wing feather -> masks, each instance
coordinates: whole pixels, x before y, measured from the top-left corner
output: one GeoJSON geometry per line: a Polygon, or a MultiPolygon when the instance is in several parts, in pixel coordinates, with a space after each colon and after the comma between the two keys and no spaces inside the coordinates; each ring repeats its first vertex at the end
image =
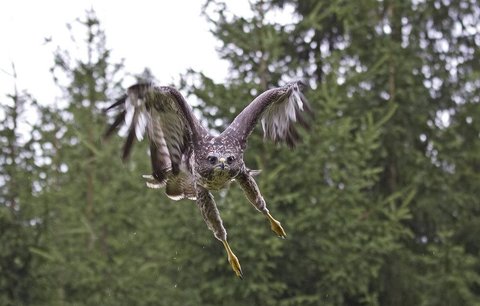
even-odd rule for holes
{"type": "Polygon", "coordinates": [[[224,133],[237,137],[245,148],[247,139],[253,130],[258,121],[261,120],[261,124],[264,132],[264,138],[272,140],[275,142],[285,142],[288,146],[293,147],[301,140],[297,127],[299,125],[306,129],[309,129],[309,121],[313,116],[312,110],[302,91],[305,86],[302,82],[297,81],[278,88],[267,90],[252,101],[234,120],[224,133]]]}
{"type": "Polygon", "coordinates": [[[105,137],[110,137],[113,132],[123,123],[125,119],[126,111],[121,111],[115,118],[114,122],[112,124],[107,130],[105,133],[105,137]]]}
{"type": "Polygon", "coordinates": [[[110,137],[124,120],[128,128],[127,136],[123,148],[122,156],[124,160],[128,158],[136,138],[141,141],[144,136],[148,139],[152,166],[152,176],[146,176],[148,187],[159,188],[168,185],[170,190],[174,189],[176,194],[191,198],[193,178],[190,164],[190,158],[194,149],[194,143],[207,132],[201,125],[182,95],[174,88],[166,86],[157,86],[150,84],[138,84],[130,87],[125,95],[110,106],[107,110],[120,108],[120,112],[115,118],[111,126],[106,130],[105,137],[110,137]],[[168,180],[172,181],[169,186],[168,180]]]}

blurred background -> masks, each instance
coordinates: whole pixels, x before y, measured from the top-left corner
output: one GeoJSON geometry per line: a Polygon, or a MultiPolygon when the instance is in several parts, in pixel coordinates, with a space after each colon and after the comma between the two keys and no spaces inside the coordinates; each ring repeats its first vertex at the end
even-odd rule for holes
{"type": "Polygon", "coordinates": [[[56,7],[25,1],[15,8],[2,4],[3,19],[2,34],[15,39],[4,42],[1,63],[0,130],[0,305],[480,305],[480,8],[477,0],[364,0],[360,1],[272,0],[212,1],[177,1],[181,7],[171,7],[165,2],[142,2],[128,6],[114,2],[56,7]],[[245,280],[235,279],[221,245],[206,227],[193,201],[173,202],[160,191],[145,188],[141,175],[150,173],[146,143],[139,143],[127,163],[121,163],[122,134],[106,142],[101,137],[110,118],[101,111],[137,80],[154,80],[179,87],[211,131],[220,131],[261,91],[300,78],[311,86],[306,94],[317,115],[312,129],[303,134],[304,142],[294,151],[264,142],[259,128],[250,139],[246,159],[249,168],[265,170],[256,178],[272,213],[281,221],[288,234],[287,240],[276,239],[263,216],[254,210],[236,185],[215,195],[233,249],[241,262],[245,280]],[[168,24],[157,24],[158,20],[169,15],[168,24]],[[37,40],[30,46],[32,32],[37,40]]]}

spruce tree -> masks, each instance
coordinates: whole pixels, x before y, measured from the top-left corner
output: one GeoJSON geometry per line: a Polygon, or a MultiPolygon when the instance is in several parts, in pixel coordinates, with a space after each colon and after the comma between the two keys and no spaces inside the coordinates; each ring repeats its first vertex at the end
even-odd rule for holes
{"type": "MultiPolygon", "coordinates": [[[[0,119],[0,246],[0,305],[29,305],[37,298],[43,296],[41,288],[43,284],[42,280],[38,278],[38,263],[33,252],[40,242],[44,233],[42,225],[42,219],[37,214],[43,210],[36,202],[36,193],[38,186],[39,162],[37,158],[38,142],[29,135],[28,111],[36,108],[36,101],[26,92],[19,92],[15,84],[14,92],[0,103],[0,116],[4,118],[0,119]]],[[[13,65],[13,70],[14,82],[16,82],[16,73],[13,65]]]]}
{"type": "Polygon", "coordinates": [[[208,105],[207,119],[211,128],[221,128],[259,92],[288,80],[299,78],[311,85],[312,89],[307,95],[316,113],[315,125],[305,136],[306,142],[295,151],[290,151],[262,141],[261,131],[251,137],[246,159],[249,167],[264,169],[258,180],[268,204],[290,230],[288,240],[283,242],[271,237],[237,188],[233,188],[221,201],[226,207],[224,214],[226,225],[233,224],[229,231],[237,245],[238,253],[244,265],[253,269],[244,271],[250,283],[232,287],[231,291],[217,291],[212,288],[227,280],[220,280],[205,288],[210,293],[204,296],[204,303],[220,304],[226,300],[233,305],[244,303],[259,305],[316,305],[320,303],[328,305],[346,304],[356,301],[375,304],[378,300],[378,292],[372,292],[371,285],[377,281],[384,257],[400,247],[398,240],[409,233],[400,223],[410,217],[408,207],[415,191],[408,188],[384,196],[373,191],[383,169],[373,164],[384,132],[383,127],[394,114],[397,107],[393,103],[359,112],[351,105],[355,102],[347,79],[371,78],[375,73],[345,67],[345,60],[336,46],[344,43],[341,26],[333,21],[327,22],[329,39],[313,42],[314,32],[310,23],[316,22],[315,18],[300,18],[290,24],[279,24],[267,16],[275,8],[275,3],[267,1],[252,2],[252,18],[232,15],[224,4],[209,2],[205,9],[213,25],[213,33],[222,40],[221,56],[231,62],[231,76],[225,84],[216,84],[207,76],[192,72],[184,78],[185,85],[208,105]],[[311,57],[319,55],[309,48],[320,48],[320,44],[328,50],[329,56],[315,61],[329,68],[332,73],[323,73],[324,66],[314,66],[311,57]],[[305,46],[305,36],[298,33],[309,34],[310,43],[305,46]],[[242,250],[247,253],[242,258],[242,250]]]}
{"type": "MultiPolygon", "coordinates": [[[[211,128],[220,128],[257,93],[286,79],[302,78],[314,88],[308,96],[317,112],[317,123],[302,151],[289,153],[260,142],[259,137],[250,141],[251,164],[278,170],[272,178],[259,177],[262,190],[283,190],[278,199],[290,220],[301,239],[296,240],[294,250],[281,248],[296,264],[287,266],[280,260],[268,271],[258,270],[262,276],[268,275],[270,282],[264,280],[256,287],[259,293],[252,301],[258,304],[267,304],[280,299],[286,304],[386,304],[390,305],[456,303],[471,304],[478,303],[477,242],[468,232],[475,232],[478,201],[478,177],[473,175],[477,162],[478,128],[472,115],[478,112],[477,89],[471,79],[479,65],[474,60],[478,47],[476,26],[479,12],[473,2],[461,1],[454,4],[435,1],[425,3],[394,1],[375,2],[313,1],[251,1],[251,18],[235,16],[222,1],[208,1],[205,7],[213,32],[222,42],[219,55],[231,62],[231,76],[226,84],[216,84],[205,75],[192,73],[185,78],[185,84],[208,105],[207,118],[211,128]],[[291,22],[279,25],[269,13],[283,10],[294,11],[291,22]],[[305,173],[298,170],[306,163],[309,171],[305,173]],[[283,272],[289,280],[278,281],[283,272]],[[306,257],[308,261],[297,261],[306,257]]],[[[269,205],[275,207],[275,197],[269,205]]],[[[255,250],[264,249],[257,244],[255,250]]]]}

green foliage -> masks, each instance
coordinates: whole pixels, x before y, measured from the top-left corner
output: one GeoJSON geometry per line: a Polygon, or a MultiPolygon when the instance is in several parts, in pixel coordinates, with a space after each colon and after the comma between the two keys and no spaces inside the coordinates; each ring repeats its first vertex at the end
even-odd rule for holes
{"type": "MultiPolygon", "coordinates": [[[[210,129],[219,132],[261,91],[292,79],[303,79],[311,88],[306,94],[316,114],[312,129],[303,133],[304,142],[295,151],[263,141],[260,128],[251,135],[245,158],[248,167],[264,171],[256,178],[272,214],[281,221],[287,232],[287,240],[275,238],[263,216],[255,211],[235,184],[215,196],[229,235],[230,244],[242,263],[245,280],[236,281],[220,243],[214,239],[191,201],[172,202],[157,190],[146,190],[140,175],[150,171],[146,143],[140,143],[126,164],[120,163],[121,136],[106,142],[100,139],[109,118],[100,111],[120,93],[122,63],[112,63],[100,23],[92,11],[76,25],[86,30],[83,53],[75,55],[60,48],[55,54],[54,78],[63,91],[66,107],[40,107],[26,94],[15,93],[2,109],[6,119],[0,125],[0,305],[476,305],[480,304],[479,254],[480,154],[478,36],[479,11],[474,1],[341,1],[311,1],[277,0],[251,1],[251,17],[235,16],[224,2],[210,0],[204,5],[204,13],[212,26],[212,33],[221,40],[220,56],[230,62],[230,75],[224,84],[216,84],[209,76],[191,70],[184,74],[180,86],[199,99],[195,110],[210,129]],[[31,127],[30,137],[21,139],[18,127],[27,102],[35,106],[41,119],[31,127]],[[275,12],[292,11],[291,19],[279,24],[275,12]]],[[[140,78],[155,79],[147,69],[140,78]]]]}

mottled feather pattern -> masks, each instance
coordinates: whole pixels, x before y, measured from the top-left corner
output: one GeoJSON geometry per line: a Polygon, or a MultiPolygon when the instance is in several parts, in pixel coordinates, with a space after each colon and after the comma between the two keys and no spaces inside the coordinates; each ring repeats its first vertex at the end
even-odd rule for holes
{"type": "Polygon", "coordinates": [[[149,143],[153,174],[143,176],[148,188],[165,188],[166,195],[173,200],[188,199],[195,200],[207,226],[224,245],[230,263],[237,276],[242,277],[242,273],[240,263],[227,242],[227,234],[211,191],[226,188],[236,179],[250,203],[269,220],[271,229],[280,237],[284,238],[286,234],[279,221],[273,218],[268,210],[267,205],[253,176],[258,174],[259,170],[251,170],[246,167],[243,158],[249,136],[258,122],[261,121],[265,138],[278,142],[285,142],[292,147],[301,139],[297,129],[299,124],[307,129],[309,116],[312,112],[309,105],[302,92],[304,85],[300,82],[293,82],[281,87],[268,90],[259,95],[237,116],[229,127],[218,136],[213,136],[202,126],[181,94],[172,87],[162,87],[149,84],[138,84],[130,87],[125,95],[107,109],[121,108],[105,135],[108,137],[125,121],[128,127],[128,131],[123,151],[123,159],[127,158],[136,138],[140,140],[146,135],[149,143]]]}
{"type": "Polygon", "coordinates": [[[227,233],[224,227],[217,207],[216,206],[213,196],[208,190],[200,186],[199,185],[197,192],[197,199],[196,203],[208,228],[214,233],[214,236],[219,240],[224,242],[227,238],[227,233]]]}
{"type": "Polygon", "coordinates": [[[231,172],[223,171],[213,171],[209,177],[205,177],[196,172],[195,175],[196,182],[200,185],[208,189],[208,190],[212,190],[216,191],[228,187],[229,183],[232,182],[235,177],[231,172]]]}
{"type": "Polygon", "coordinates": [[[196,189],[194,177],[191,173],[188,172],[183,169],[185,171],[179,171],[178,175],[174,175],[170,170],[166,174],[166,179],[161,182],[152,175],[145,175],[141,176],[146,180],[146,187],[154,189],[159,189],[165,187],[165,194],[171,199],[177,201],[186,198],[190,200],[196,200],[196,189]]]}
{"type": "Polygon", "coordinates": [[[283,86],[265,91],[257,97],[236,117],[232,123],[222,134],[236,139],[240,142],[242,149],[246,148],[247,139],[253,130],[258,121],[261,121],[265,139],[269,139],[275,142],[286,142],[290,147],[294,147],[300,140],[300,136],[297,130],[298,124],[308,129],[309,125],[309,121],[313,116],[310,106],[302,92],[305,86],[302,82],[298,81],[287,84],[283,86]]]}
{"type": "Polygon", "coordinates": [[[149,121],[150,126],[149,128],[150,134],[149,138],[154,140],[150,142],[150,152],[153,174],[159,182],[163,183],[166,178],[165,176],[165,172],[167,169],[171,169],[171,163],[170,154],[168,148],[160,122],[160,118],[155,117],[151,117],[151,121],[149,121]]]}
{"type": "Polygon", "coordinates": [[[153,172],[152,177],[147,178],[147,186],[154,188],[167,187],[168,195],[175,199],[186,197],[193,198],[194,180],[208,189],[217,190],[226,186],[239,173],[234,171],[230,173],[222,172],[214,173],[210,171],[210,166],[206,161],[207,155],[237,154],[242,160],[248,137],[257,122],[261,119],[265,138],[278,142],[285,142],[291,147],[295,146],[300,139],[297,129],[297,124],[309,127],[304,115],[311,113],[310,107],[302,92],[304,84],[300,82],[293,82],[278,88],[271,89],[261,94],[241,112],[230,126],[219,137],[213,137],[202,127],[194,116],[189,106],[179,92],[172,87],[149,84],[138,84],[130,87],[125,95],[107,109],[120,107],[121,111],[106,132],[108,138],[124,119],[129,128],[123,151],[123,158],[127,159],[136,138],[140,141],[146,134],[150,144],[150,154],[153,172]],[[195,147],[203,149],[197,155],[198,160],[196,164],[197,170],[192,168],[195,147]]]}
{"type": "Polygon", "coordinates": [[[245,195],[251,204],[259,211],[263,213],[267,213],[268,211],[265,201],[261,194],[257,184],[251,175],[247,174],[241,174],[236,178],[245,195]]]}
{"type": "Polygon", "coordinates": [[[183,198],[195,199],[196,194],[192,170],[191,161],[193,155],[192,136],[203,132],[196,121],[188,121],[192,118],[191,109],[181,95],[173,88],[166,86],[155,86],[151,84],[138,84],[129,88],[126,94],[106,110],[120,107],[121,111],[112,125],[107,130],[105,136],[109,137],[124,120],[129,129],[123,151],[123,159],[128,158],[135,139],[141,140],[146,135],[150,143],[150,153],[153,175],[145,176],[147,187],[156,188],[166,187],[166,192],[169,197],[176,200],[183,198]]]}
{"type": "Polygon", "coordinates": [[[302,82],[293,82],[281,87],[268,90],[257,97],[239,114],[225,131],[216,137],[212,135],[201,125],[180,93],[172,87],[160,87],[149,84],[138,84],[130,87],[125,95],[107,109],[121,108],[119,112],[105,134],[108,138],[124,120],[129,128],[123,150],[123,159],[127,158],[136,138],[140,140],[147,134],[153,174],[144,176],[147,187],[156,189],[164,187],[166,195],[173,200],[188,199],[195,200],[205,222],[216,238],[223,243],[230,263],[236,275],[242,278],[242,273],[240,263],[227,242],[227,234],[211,191],[226,188],[234,179],[238,182],[249,202],[269,220],[271,229],[280,237],[285,238],[286,234],[279,221],[272,217],[253,177],[258,174],[259,170],[251,170],[246,167],[243,158],[248,138],[257,123],[261,120],[265,138],[278,142],[285,142],[293,148],[300,138],[296,128],[297,123],[309,127],[304,115],[312,112],[302,92],[303,86],[302,82]]]}
{"type": "Polygon", "coordinates": [[[174,175],[172,174],[168,175],[168,179],[166,185],[166,190],[165,192],[168,197],[174,200],[180,200],[186,198],[190,200],[196,200],[196,188],[194,178],[194,176],[189,173],[185,171],[180,171],[178,175],[174,175]]]}
{"type": "Polygon", "coordinates": [[[271,97],[275,100],[267,106],[263,114],[261,121],[265,138],[273,140],[275,142],[280,142],[285,141],[290,147],[294,147],[300,139],[295,123],[299,124],[306,128],[309,126],[305,118],[305,113],[309,114],[311,113],[311,109],[305,97],[299,87],[302,83],[291,83],[281,88],[284,90],[275,92],[278,97],[271,97]]]}

